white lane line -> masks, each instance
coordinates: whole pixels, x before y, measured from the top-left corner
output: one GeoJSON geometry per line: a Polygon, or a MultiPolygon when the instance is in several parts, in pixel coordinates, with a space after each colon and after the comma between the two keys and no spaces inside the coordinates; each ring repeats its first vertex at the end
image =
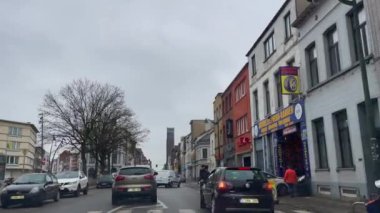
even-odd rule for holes
{"type": "Polygon", "coordinates": [[[191,209],[181,209],[180,208],[179,213],[196,213],[196,211],[191,209]]]}
{"type": "Polygon", "coordinates": [[[157,202],[159,202],[157,203],[161,205],[163,209],[168,209],[168,208],[162,201],[158,200],[157,202]]]}
{"type": "Polygon", "coordinates": [[[102,211],[88,211],[88,213],[102,213],[102,211]]]}
{"type": "Polygon", "coordinates": [[[280,210],[275,210],[275,213],[286,213],[280,210]]]}
{"type": "Polygon", "coordinates": [[[109,211],[106,213],[112,213],[116,212],[121,209],[125,207],[126,206],[121,205],[123,206],[120,206],[109,211]]]}
{"type": "Polygon", "coordinates": [[[293,212],[298,213],[312,213],[312,212],[304,210],[293,210],[293,212]]]}
{"type": "Polygon", "coordinates": [[[121,211],[117,211],[117,213],[132,213],[132,210],[119,210],[121,211]]]}
{"type": "Polygon", "coordinates": [[[148,210],[147,213],[163,213],[163,210],[148,210]]]}

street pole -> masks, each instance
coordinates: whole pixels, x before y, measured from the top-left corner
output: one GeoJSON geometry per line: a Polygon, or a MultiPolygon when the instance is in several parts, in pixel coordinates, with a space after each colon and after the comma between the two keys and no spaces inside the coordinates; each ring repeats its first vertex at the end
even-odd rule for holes
{"type": "MultiPolygon", "coordinates": [[[[41,160],[45,159],[44,158],[44,120],[43,113],[38,114],[40,115],[41,132],[41,150],[42,148],[41,155],[41,160]]],[[[41,171],[42,173],[43,166],[41,162],[41,171]]]]}
{"type": "MultiPolygon", "coordinates": [[[[363,147],[364,156],[372,156],[372,162],[366,162],[369,163],[373,174],[373,178],[369,178],[375,180],[380,179],[379,155],[378,144],[375,134],[375,129],[373,117],[372,105],[370,95],[366,65],[366,62],[364,56],[360,30],[358,13],[360,8],[356,0],[338,0],[344,4],[352,6],[354,23],[354,31],[355,35],[354,38],[357,48],[357,53],[359,57],[361,72],[365,104],[367,131],[369,141],[362,141],[363,147]],[[367,145],[364,143],[368,143],[370,149],[366,149],[367,145]]],[[[376,189],[372,181],[366,185],[370,186],[369,188],[369,194],[375,193],[376,189]]]]}

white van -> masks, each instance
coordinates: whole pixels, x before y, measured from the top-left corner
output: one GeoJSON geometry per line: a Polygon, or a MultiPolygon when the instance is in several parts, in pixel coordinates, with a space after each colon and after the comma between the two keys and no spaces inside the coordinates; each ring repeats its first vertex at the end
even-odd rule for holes
{"type": "Polygon", "coordinates": [[[162,185],[168,188],[168,187],[172,187],[177,186],[175,187],[180,187],[181,182],[180,180],[180,176],[176,174],[173,170],[161,170],[163,171],[158,171],[158,175],[156,177],[157,186],[161,186],[162,185]]]}

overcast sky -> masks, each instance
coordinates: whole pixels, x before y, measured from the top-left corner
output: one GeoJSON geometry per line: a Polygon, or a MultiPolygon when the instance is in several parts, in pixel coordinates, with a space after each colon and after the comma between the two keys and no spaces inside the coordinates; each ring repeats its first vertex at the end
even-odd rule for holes
{"type": "Polygon", "coordinates": [[[224,90],[247,61],[245,55],[279,8],[284,0],[121,0],[64,0],[59,1],[49,0],[42,1],[0,0],[0,98],[0,118],[25,122],[32,122],[38,127],[38,109],[42,103],[43,95],[48,91],[56,92],[63,86],[78,78],[85,78],[118,86],[126,92],[126,104],[134,110],[143,126],[151,131],[149,137],[142,147],[147,157],[152,159],[153,163],[162,165],[165,161],[166,127],[174,127],[176,143],[190,131],[189,120],[196,119],[213,118],[212,105],[215,95],[224,90]]]}

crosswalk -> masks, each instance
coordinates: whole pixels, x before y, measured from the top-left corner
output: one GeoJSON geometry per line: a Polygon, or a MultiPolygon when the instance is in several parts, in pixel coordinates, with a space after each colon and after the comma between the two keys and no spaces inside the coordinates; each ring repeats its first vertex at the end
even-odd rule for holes
{"type": "MultiPolygon", "coordinates": [[[[144,212],[149,213],[159,213],[174,212],[176,212],[172,210],[168,211],[168,209],[155,209],[143,210],[143,211],[140,209],[121,209],[112,213],[134,213],[136,212],[140,213],[144,212]]],[[[306,210],[291,210],[285,211],[279,210],[275,210],[275,213],[314,213],[306,210]]],[[[179,208],[178,213],[197,213],[201,212],[199,210],[189,209],[180,209],[179,208]]],[[[89,211],[86,213],[106,213],[108,212],[98,211],[89,211]]]]}

